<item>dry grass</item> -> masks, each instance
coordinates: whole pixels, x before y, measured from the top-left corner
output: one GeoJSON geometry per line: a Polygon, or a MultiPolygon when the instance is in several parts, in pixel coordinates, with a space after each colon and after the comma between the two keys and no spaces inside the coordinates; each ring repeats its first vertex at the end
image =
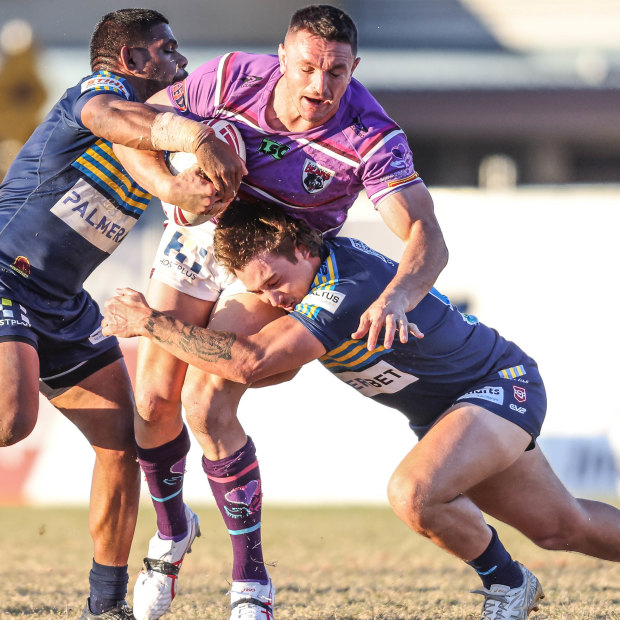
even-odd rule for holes
{"type": "MultiPolygon", "coordinates": [[[[351,507],[327,508],[265,508],[263,522],[265,555],[278,590],[276,611],[278,620],[398,620],[477,619],[481,599],[467,592],[480,584],[470,568],[410,532],[385,508],[351,507]]],[[[84,509],[48,509],[4,508],[0,512],[0,544],[4,554],[0,572],[0,616],[1,620],[78,618],[87,593],[91,551],[84,509]]],[[[553,553],[540,550],[516,532],[500,525],[499,532],[514,557],[526,563],[539,577],[547,595],[535,620],[620,619],[620,565],[571,554],[553,553]]],[[[211,507],[198,509],[204,534],[184,564],[179,595],[167,619],[224,620],[228,619],[227,592],[230,576],[230,554],[228,538],[218,513],[211,507]]],[[[130,564],[130,589],[153,530],[154,513],[146,506],[141,514],[130,564]]]]}

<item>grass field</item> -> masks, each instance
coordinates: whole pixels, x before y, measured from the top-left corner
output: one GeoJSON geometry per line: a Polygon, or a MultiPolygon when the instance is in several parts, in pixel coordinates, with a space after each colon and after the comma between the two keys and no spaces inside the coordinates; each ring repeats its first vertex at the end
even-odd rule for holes
{"type": "MultiPolygon", "coordinates": [[[[276,601],[276,620],[400,620],[477,619],[482,598],[468,593],[480,583],[469,567],[435,548],[431,543],[409,532],[386,507],[294,508],[265,508],[263,512],[263,533],[265,557],[278,590],[276,601]]],[[[91,550],[86,509],[41,509],[9,507],[0,509],[0,616],[1,620],[77,618],[87,595],[91,550]]],[[[525,563],[541,579],[546,595],[539,612],[530,618],[562,620],[620,619],[620,565],[572,554],[543,551],[509,528],[495,524],[514,557],[525,563]]],[[[227,620],[230,561],[229,538],[214,507],[198,508],[203,534],[184,563],[179,594],[166,620],[198,619],[227,620]]],[[[154,512],[146,505],[141,512],[130,564],[130,592],[149,538],[153,535],[154,512]]]]}

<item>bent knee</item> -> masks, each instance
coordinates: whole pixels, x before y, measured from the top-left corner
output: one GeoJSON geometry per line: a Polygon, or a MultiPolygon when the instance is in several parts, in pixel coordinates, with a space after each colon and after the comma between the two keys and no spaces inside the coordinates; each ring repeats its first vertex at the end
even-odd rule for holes
{"type": "Polygon", "coordinates": [[[155,389],[146,388],[136,391],[136,408],[138,416],[146,422],[152,422],[156,423],[161,421],[170,419],[180,415],[180,394],[163,394],[155,389]]]}
{"type": "Polygon", "coordinates": [[[396,472],[391,478],[388,485],[388,497],[391,507],[398,516],[413,529],[418,532],[424,534],[432,523],[432,513],[434,506],[431,485],[421,479],[407,477],[400,475],[396,472]]]}
{"type": "Polygon", "coordinates": [[[4,410],[0,419],[0,447],[5,447],[16,444],[29,436],[35,428],[38,414],[38,410],[31,410],[27,411],[19,410],[13,412],[4,410]]]}

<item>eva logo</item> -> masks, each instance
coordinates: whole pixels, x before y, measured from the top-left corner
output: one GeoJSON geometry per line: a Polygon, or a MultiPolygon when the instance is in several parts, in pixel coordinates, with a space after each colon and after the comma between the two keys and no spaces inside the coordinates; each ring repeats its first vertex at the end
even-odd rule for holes
{"type": "Polygon", "coordinates": [[[318,164],[312,160],[307,158],[304,163],[302,173],[302,181],[304,189],[310,194],[317,193],[325,189],[331,182],[336,172],[318,164]]]}
{"type": "Polygon", "coordinates": [[[347,295],[334,290],[326,289],[316,289],[307,294],[300,303],[304,305],[317,306],[326,310],[334,314],[346,296],[347,295]]]}

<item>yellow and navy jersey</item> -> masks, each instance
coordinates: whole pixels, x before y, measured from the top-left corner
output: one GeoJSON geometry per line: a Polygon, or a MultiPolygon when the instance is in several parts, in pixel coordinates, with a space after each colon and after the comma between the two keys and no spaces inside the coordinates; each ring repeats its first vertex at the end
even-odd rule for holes
{"type": "Polygon", "coordinates": [[[138,99],[128,81],[107,71],[100,71],[84,78],[76,85],[65,92],[17,155],[0,188],[0,278],[12,287],[65,300],[81,291],[84,281],[97,266],[117,248],[149,204],[151,195],[132,180],[114,155],[111,144],[94,136],[81,122],[81,111],[86,101],[101,94],[112,94],[134,102],[138,99]]]}
{"type": "Polygon", "coordinates": [[[320,359],[321,364],[337,377],[362,393],[402,412],[416,425],[425,425],[482,378],[495,374],[525,372],[524,365],[536,364],[521,349],[473,316],[461,313],[437,289],[432,289],[407,316],[425,334],[421,340],[411,336],[405,345],[396,339],[390,349],[380,346],[368,352],[366,340],[351,339],[351,335],[357,328],[360,316],[378,297],[396,273],[398,264],[355,239],[340,237],[324,242],[324,257],[310,291],[290,315],[302,323],[326,348],[326,352],[320,359]]]}

